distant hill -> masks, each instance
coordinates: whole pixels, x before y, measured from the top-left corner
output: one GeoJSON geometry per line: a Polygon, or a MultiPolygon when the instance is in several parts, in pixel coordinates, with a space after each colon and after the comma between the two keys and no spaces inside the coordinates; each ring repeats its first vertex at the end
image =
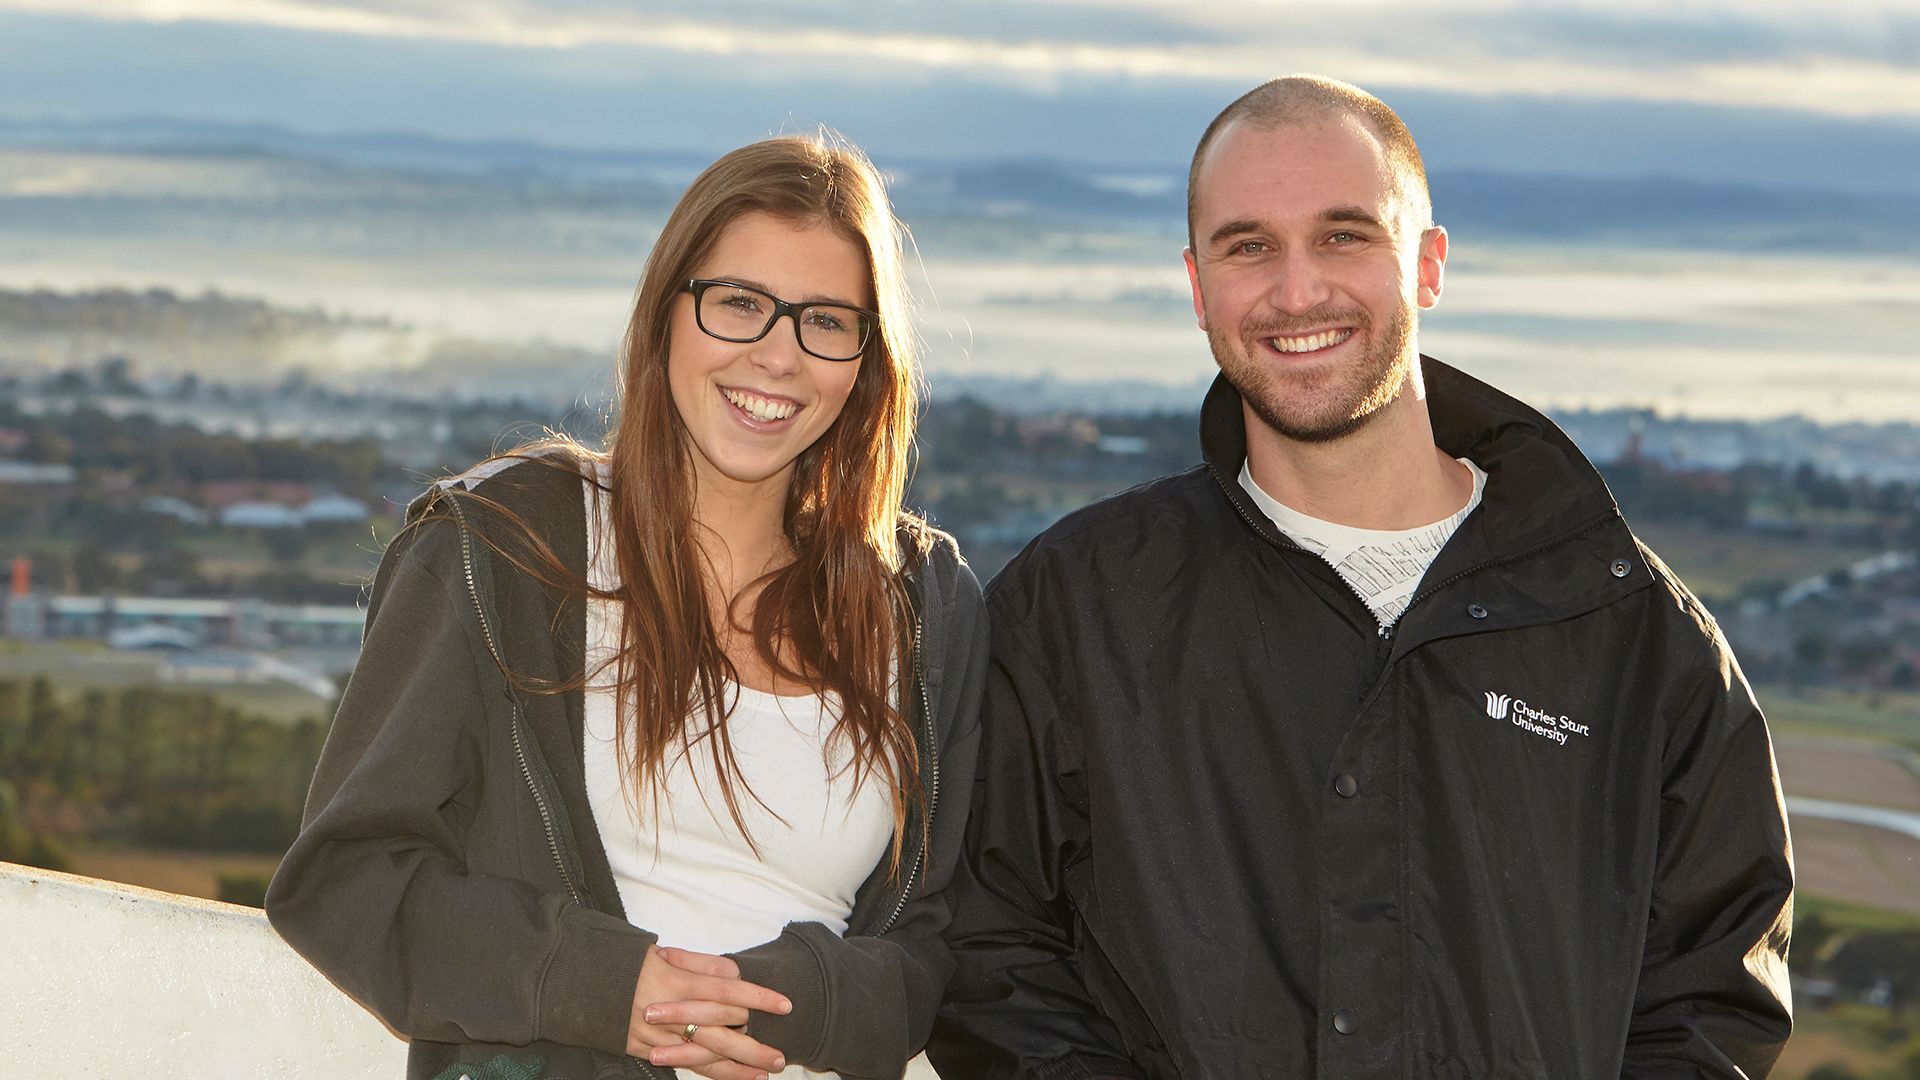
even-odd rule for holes
{"type": "Polygon", "coordinates": [[[277,306],[256,298],[232,296],[211,290],[195,295],[182,295],[165,288],[134,289],[111,287],[70,292],[43,289],[24,291],[0,289],[0,326],[13,334],[92,332],[142,338],[184,334],[204,338],[269,343],[292,335],[337,333],[349,330],[396,330],[391,320],[330,313],[317,307],[299,309],[277,306]]]}
{"type": "Polygon", "coordinates": [[[652,149],[628,151],[572,148],[517,140],[461,140],[407,132],[310,133],[268,124],[223,123],[154,118],[76,122],[0,118],[0,146],[74,149],[273,153],[359,166],[472,173],[530,174],[609,179],[669,179],[683,185],[711,160],[703,154],[652,149]]]}
{"type": "Polygon", "coordinates": [[[1464,226],[1483,233],[1541,238],[1642,240],[1662,247],[1702,247],[1716,250],[1920,254],[1920,195],[1869,197],[1821,191],[1786,191],[1658,177],[1611,179],[1456,172],[1433,175],[1430,182],[1438,219],[1455,229],[1464,226]]]}
{"type": "Polygon", "coordinates": [[[0,372],[40,372],[108,365],[136,365],[141,371],[259,384],[293,377],[317,383],[420,391],[459,390],[469,396],[568,398],[601,385],[610,370],[612,357],[547,342],[480,340],[432,332],[387,318],[281,306],[264,300],[209,291],[189,296],[166,289],[105,288],[75,291],[0,289],[0,372]]]}
{"type": "MultiPolygon", "coordinates": [[[[1794,191],[1653,176],[1620,179],[1440,169],[1431,178],[1438,216],[1452,228],[1511,237],[1642,241],[1661,246],[1706,246],[1716,250],[1920,254],[1920,193],[1872,197],[1817,190],[1794,191]]],[[[0,119],[0,147],[176,154],[292,157],[374,171],[398,170],[415,185],[434,173],[445,174],[430,195],[441,200],[465,176],[494,200],[509,180],[511,198],[522,205],[616,201],[649,206],[666,202],[706,164],[707,156],[668,148],[621,150],[572,148],[515,140],[464,141],[402,132],[315,134],[256,124],[223,124],[150,119],[78,123],[0,119]]],[[[1066,219],[1174,231],[1183,224],[1185,175],[1181,166],[1149,165],[1125,173],[1062,161],[904,160],[879,163],[893,175],[894,198],[905,216],[1066,219]]],[[[364,171],[350,184],[342,177],[342,188],[366,187],[364,171]]],[[[0,211],[10,200],[0,188],[0,211]]]]}

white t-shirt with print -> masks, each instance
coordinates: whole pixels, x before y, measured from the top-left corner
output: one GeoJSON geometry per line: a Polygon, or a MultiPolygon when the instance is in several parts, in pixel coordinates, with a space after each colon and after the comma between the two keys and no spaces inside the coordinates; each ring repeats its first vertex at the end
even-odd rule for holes
{"type": "Polygon", "coordinates": [[[1456,458],[1473,473],[1472,493],[1464,506],[1440,521],[1404,530],[1375,530],[1355,528],[1319,519],[1285,506],[1258,486],[1244,462],[1238,482],[1262,512],[1292,541],[1322,557],[1364,599],[1382,627],[1391,627],[1405,611],[1427,569],[1464,519],[1480,504],[1488,474],[1469,459],[1456,458]]]}

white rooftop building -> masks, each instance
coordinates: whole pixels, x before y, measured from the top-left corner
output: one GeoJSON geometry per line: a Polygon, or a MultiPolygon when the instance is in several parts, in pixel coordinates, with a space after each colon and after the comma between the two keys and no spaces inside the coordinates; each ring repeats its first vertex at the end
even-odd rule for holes
{"type": "Polygon", "coordinates": [[[368,520],[372,515],[367,505],[361,501],[337,494],[328,494],[315,497],[299,508],[298,514],[306,524],[358,523],[368,520]]]}
{"type": "Polygon", "coordinates": [[[305,521],[300,512],[293,508],[276,503],[261,501],[243,501],[232,504],[220,512],[219,521],[222,526],[232,528],[298,528],[304,525],[305,521]]]}

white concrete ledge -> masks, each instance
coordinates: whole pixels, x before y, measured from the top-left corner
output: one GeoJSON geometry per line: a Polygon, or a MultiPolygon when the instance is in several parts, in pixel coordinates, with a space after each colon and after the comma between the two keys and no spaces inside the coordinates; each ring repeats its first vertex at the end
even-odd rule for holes
{"type": "Polygon", "coordinates": [[[296,1080],[388,1080],[405,1075],[406,1044],[343,994],[278,939],[259,910],[0,862],[0,1034],[8,1076],[86,1080],[93,1078],[172,1077],[296,1080]]]}
{"type": "MultiPolygon", "coordinates": [[[[405,1074],[406,1044],[342,993],[281,941],[256,909],[0,862],[0,1055],[6,1076],[56,1080],[192,1077],[196,1080],[390,1080],[405,1074]]],[[[939,1080],[922,1055],[909,1066],[906,1080],[939,1080]]]]}

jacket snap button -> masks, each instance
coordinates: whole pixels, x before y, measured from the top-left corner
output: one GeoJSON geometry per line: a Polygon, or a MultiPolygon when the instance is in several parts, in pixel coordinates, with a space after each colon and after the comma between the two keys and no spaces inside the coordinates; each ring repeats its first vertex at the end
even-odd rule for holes
{"type": "Polygon", "coordinates": [[[1351,798],[1357,793],[1358,787],[1356,778],[1350,774],[1342,773],[1337,776],[1334,781],[1334,788],[1337,794],[1344,798],[1351,798]]]}
{"type": "Polygon", "coordinates": [[[1352,1009],[1341,1009],[1334,1014],[1333,1025],[1336,1031],[1343,1035],[1351,1035],[1357,1030],[1358,1024],[1357,1016],[1352,1009]]]}
{"type": "Polygon", "coordinates": [[[1484,619],[1488,617],[1489,611],[1483,606],[1477,603],[1467,605],[1467,611],[1470,616],[1475,619],[1484,619]]]}
{"type": "Polygon", "coordinates": [[[1631,564],[1628,560],[1622,559],[1616,559],[1610,565],[1610,572],[1617,578],[1624,578],[1631,572],[1631,564]]]}

